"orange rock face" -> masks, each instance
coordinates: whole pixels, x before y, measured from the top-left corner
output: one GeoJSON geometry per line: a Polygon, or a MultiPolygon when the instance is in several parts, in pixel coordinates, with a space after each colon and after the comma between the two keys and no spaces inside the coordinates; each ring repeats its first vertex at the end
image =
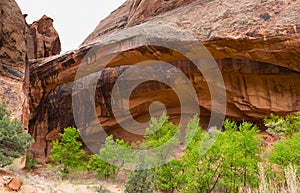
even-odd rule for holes
{"type": "Polygon", "coordinates": [[[12,112],[12,118],[16,118],[21,119],[27,129],[28,127],[28,121],[29,111],[27,103],[27,98],[25,92],[24,86],[25,78],[25,58],[26,54],[25,41],[25,22],[21,12],[17,4],[13,1],[6,0],[2,0],[0,3],[0,59],[0,100],[2,103],[2,100],[6,102],[9,110],[12,112]]]}
{"type": "Polygon", "coordinates": [[[25,128],[28,129],[29,117],[29,106],[28,102],[29,80],[29,65],[26,61],[26,54],[29,59],[36,58],[47,57],[52,55],[59,54],[61,49],[58,35],[52,24],[53,20],[47,16],[43,16],[40,20],[30,25],[27,25],[22,14],[20,9],[15,1],[2,0],[0,3],[0,11],[1,9],[0,18],[1,18],[0,23],[0,100],[6,102],[9,109],[12,113],[11,117],[20,119],[23,123],[25,128]]]}
{"type": "MultiPolygon", "coordinates": [[[[114,84],[121,75],[129,66],[141,61],[152,59],[160,60],[164,58],[186,74],[197,92],[203,125],[207,124],[211,110],[211,97],[207,82],[201,73],[194,66],[192,62],[169,49],[162,49],[158,47],[142,45],[134,49],[130,49],[130,45],[138,43],[134,41],[134,33],[124,36],[115,36],[110,40],[112,32],[121,32],[141,23],[155,25],[165,24],[188,32],[204,44],[216,60],[223,77],[226,86],[227,102],[226,116],[240,120],[258,121],[271,113],[282,114],[282,115],[300,110],[300,16],[300,2],[291,0],[283,1],[274,0],[266,1],[207,1],[200,0],[188,1],[181,0],[173,1],[150,1],[128,0],[122,6],[101,22],[95,30],[83,43],[80,49],[62,55],[31,61],[30,68],[30,132],[34,137],[36,141],[33,147],[34,154],[42,160],[49,155],[50,143],[47,139],[54,139],[58,137],[58,132],[69,126],[75,126],[72,104],[72,89],[75,76],[79,66],[90,49],[96,44],[104,44],[107,48],[103,55],[109,56],[115,53],[121,53],[111,61],[109,67],[99,72],[99,78],[95,95],[95,110],[97,114],[96,119],[100,121],[106,132],[129,141],[133,141],[142,138],[121,128],[114,118],[111,105],[111,95],[114,84]]],[[[138,87],[130,97],[129,107],[131,114],[136,120],[144,121],[149,119],[149,106],[152,101],[159,101],[164,103],[171,119],[176,122],[180,113],[180,105],[176,96],[171,88],[163,84],[154,81],[144,83],[138,87]]],[[[152,74],[155,70],[150,67],[146,73],[152,74]]],[[[142,74],[137,74],[132,77],[133,81],[142,74]]],[[[91,116],[90,120],[93,125],[96,118],[91,116]]],[[[85,118],[89,118],[89,114],[87,110],[85,118]]],[[[147,28],[145,33],[138,36],[142,37],[146,35],[147,28]]],[[[127,117],[123,117],[123,121],[127,121],[127,117]]],[[[73,97],[77,94],[73,92],[73,97]]],[[[87,99],[92,96],[87,95],[87,99]]]]}
{"type": "Polygon", "coordinates": [[[50,56],[59,54],[61,51],[61,45],[58,33],[57,32],[53,26],[53,19],[50,18],[44,15],[42,18],[37,21],[32,23],[33,24],[28,25],[27,34],[26,32],[27,48],[27,52],[29,59],[33,59],[49,57],[50,56]]]}
{"type": "Polygon", "coordinates": [[[109,17],[101,21],[94,31],[94,32],[90,34],[86,40],[81,44],[83,45],[88,44],[92,42],[100,36],[104,36],[116,31],[124,29],[128,27],[137,25],[147,21],[149,19],[159,15],[162,15],[167,12],[178,8],[182,6],[186,5],[196,0],[177,0],[173,1],[167,0],[153,0],[149,1],[135,0],[127,0],[124,4],[115,11],[111,13],[109,17]]]}
{"type": "Polygon", "coordinates": [[[8,185],[8,187],[12,190],[17,191],[21,188],[22,184],[22,183],[19,179],[13,178],[12,179],[8,185]]]}

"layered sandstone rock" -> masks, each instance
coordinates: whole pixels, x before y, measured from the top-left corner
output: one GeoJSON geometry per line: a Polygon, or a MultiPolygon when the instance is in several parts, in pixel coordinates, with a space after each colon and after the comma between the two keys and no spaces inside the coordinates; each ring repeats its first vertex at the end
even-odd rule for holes
{"type": "Polygon", "coordinates": [[[33,59],[49,57],[50,56],[60,54],[61,50],[61,45],[60,41],[59,36],[53,25],[53,19],[44,15],[42,18],[37,21],[33,22],[32,24],[28,25],[26,36],[27,44],[27,52],[29,59],[33,59]]]}
{"type": "Polygon", "coordinates": [[[196,0],[162,0],[164,1],[158,0],[127,0],[124,4],[115,11],[111,13],[109,17],[100,22],[96,28],[93,33],[91,33],[88,37],[82,44],[83,45],[89,44],[99,37],[101,37],[128,27],[140,24],[148,20],[153,17],[175,9],[181,6],[186,5],[196,0]]]}
{"type": "MultiPolygon", "coordinates": [[[[128,29],[138,24],[143,23],[154,27],[162,24],[171,26],[188,32],[203,43],[216,60],[224,79],[227,97],[227,109],[226,116],[241,120],[259,121],[270,113],[285,114],[300,110],[300,16],[300,2],[291,0],[283,1],[272,0],[266,1],[224,1],[204,1],[200,0],[188,1],[179,0],[175,1],[162,1],[128,0],[121,7],[100,23],[93,33],[85,40],[80,49],[62,55],[31,61],[30,94],[30,132],[36,140],[33,150],[38,158],[45,158],[49,153],[50,139],[55,139],[64,127],[75,125],[72,107],[72,91],[74,96],[78,94],[72,90],[73,84],[76,73],[86,54],[95,46],[103,46],[103,55],[108,57],[114,54],[119,54],[109,63],[109,67],[97,73],[98,81],[95,97],[87,94],[86,99],[95,98],[95,109],[76,109],[76,111],[84,111],[87,115],[81,119],[90,119],[91,125],[82,127],[92,127],[97,118],[108,133],[112,133],[116,136],[131,141],[142,138],[121,128],[114,118],[111,107],[111,92],[116,81],[129,66],[141,61],[152,59],[163,60],[171,63],[186,74],[198,93],[202,119],[204,126],[210,116],[211,106],[211,97],[207,82],[203,76],[188,59],[170,49],[153,46],[145,46],[145,42],[136,42],[136,37],[141,38],[147,35],[147,27],[144,33],[139,33],[138,28],[132,28],[131,33],[122,36],[110,35],[114,32],[122,33],[124,29],[128,29]],[[137,45],[141,43],[139,47],[132,49],[131,45],[137,45]],[[93,111],[97,112],[97,117],[93,117],[93,111]]],[[[150,103],[158,100],[165,104],[171,119],[176,122],[180,114],[180,105],[175,93],[170,87],[155,81],[145,83],[137,87],[130,99],[129,107],[132,115],[136,120],[143,121],[148,120],[150,103]]],[[[165,38],[160,41],[177,41],[165,34],[165,38]]],[[[146,71],[150,74],[155,74],[151,66],[146,71]]],[[[132,81],[144,75],[136,74],[132,81]]],[[[183,38],[177,40],[189,44],[183,38]]],[[[88,68],[94,68],[92,63],[88,68]]],[[[127,117],[122,118],[126,123],[127,117]]],[[[79,105],[77,100],[73,102],[79,105]]]]}
{"type": "Polygon", "coordinates": [[[116,11],[102,21],[83,43],[82,45],[86,45],[90,43],[96,42],[115,31],[130,27],[141,22],[146,22],[158,24],[170,25],[189,32],[201,41],[211,52],[215,58],[231,58],[250,59],[282,66],[298,71],[300,70],[298,65],[299,57],[296,50],[299,48],[296,42],[299,38],[299,33],[300,29],[299,22],[300,19],[298,15],[300,9],[300,5],[299,1],[292,0],[284,1],[271,0],[258,2],[245,0],[240,3],[236,1],[213,1],[209,0],[201,1],[166,1],[168,2],[179,2],[178,5],[184,4],[182,2],[186,2],[190,4],[180,7],[175,6],[170,10],[164,8],[165,1],[144,1],[132,0],[126,2],[116,11]],[[117,17],[131,12],[135,12],[128,17],[117,17]],[[151,2],[156,2],[154,8],[150,8],[151,2]],[[161,13],[153,17],[152,11],[161,13]],[[149,17],[144,17],[144,13],[149,13],[149,17]],[[168,12],[160,12],[160,10],[164,10],[168,12]],[[284,46],[285,51],[281,52],[284,46]],[[133,9],[137,6],[139,9],[133,9]]]}
{"type": "Polygon", "coordinates": [[[26,92],[24,87],[26,67],[25,62],[26,56],[25,35],[25,31],[26,25],[22,14],[18,6],[15,1],[5,0],[1,0],[0,3],[0,101],[4,100],[7,104],[9,109],[12,113],[12,118],[16,118],[21,119],[27,129],[28,123],[28,119],[29,113],[28,109],[26,92]]]}

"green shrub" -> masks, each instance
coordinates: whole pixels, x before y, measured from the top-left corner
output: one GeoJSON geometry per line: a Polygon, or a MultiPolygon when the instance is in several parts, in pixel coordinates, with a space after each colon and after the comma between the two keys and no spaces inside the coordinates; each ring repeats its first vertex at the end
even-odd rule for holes
{"type": "MultiPolygon", "coordinates": [[[[157,190],[159,190],[171,192],[177,189],[180,189],[180,187],[185,185],[186,180],[182,174],[185,170],[185,166],[188,167],[183,160],[177,160],[175,159],[162,166],[155,168],[155,186],[157,190]]],[[[187,149],[197,143],[203,138],[203,133],[201,127],[199,127],[199,120],[198,116],[194,116],[194,118],[188,123],[186,131],[186,143],[190,145],[188,145],[187,149]]],[[[174,136],[179,128],[179,127],[170,123],[167,122],[166,126],[162,127],[165,132],[161,132],[162,138],[166,138],[167,135],[169,139],[173,133],[174,136]]],[[[149,137],[153,142],[151,143],[156,144],[154,139],[151,139],[151,136],[149,137]]],[[[174,140],[173,144],[178,143],[178,140],[174,140]]],[[[199,156],[199,150],[197,150],[196,155],[199,156]]],[[[188,158],[189,160],[193,159],[192,156],[188,158]]],[[[164,118],[159,120],[165,120],[164,118]]]]}
{"type": "Polygon", "coordinates": [[[167,164],[156,169],[156,188],[160,190],[171,191],[175,190],[182,192],[210,192],[214,191],[237,192],[243,187],[247,187],[258,188],[258,164],[260,160],[259,156],[261,152],[260,144],[261,140],[257,136],[258,130],[256,126],[248,122],[244,122],[239,125],[235,122],[227,120],[224,123],[225,131],[212,130],[210,134],[202,131],[198,124],[199,120],[197,117],[194,117],[187,126],[187,140],[189,143],[185,154],[181,159],[172,161],[167,164]],[[218,136],[216,141],[205,153],[201,153],[202,148],[206,148],[205,144],[205,140],[209,140],[214,135],[218,136]]]}
{"type": "MultiPolygon", "coordinates": [[[[256,136],[258,130],[252,123],[244,122],[238,126],[235,122],[227,120],[224,123],[225,132],[219,133],[219,137],[208,152],[202,156],[200,156],[196,163],[193,163],[195,168],[191,173],[188,184],[189,190],[197,188],[197,191],[205,191],[210,192],[216,189],[223,190],[227,192],[237,192],[242,187],[250,186],[253,187],[258,187],[258,167],[260,148],[260,140],[256,136]],[[198,176],[200,180],[196,180],[198,176]]],[[[221,131],[213,131],[217,133],[221,131]]]]}
{"type": "Polygon", "coordinates": [[[30,170],[35,169],[37,164],[37,161],[33,158],[29,156],[28,157],[28,153],[26,156],[25,169],[30,170]]]}
{"type": "Polygon", "coordinates": [[[105,162],[99,157],[100,156],[95,154],[90,156],[88,164],[88,170],[91,171],[95,171],[97,172],[97,176],[101,178],[106,178],[104,179],[112,178],[116,177],[116,175],[119,170],[119,168],[115,166],[105,162]]]}
{"type": "Polygon", "coordinates": [[[9,119],[10,113],[6,107],[6,105],[3,101],[0,107],[0,167],[3,167],[9,165],[14,161],[12,160],[19,157],[22,155],[24,155],[27,149],[30,148],[33,143],[33,141],[30,135],[24,132],[24,129],[22,123],[18,120],[17,119],[11,120],[9,119]]]}
{"type": "Polygon", "coordinates": [[[300,169],[300,132],[296,132],[292,136],[281,141],[279,141],[274,144],[274,148],[270,154],[269,160],[273,163],[286,167],[290,164],[300,169]]]}
{"type": "Polygon", "coordinates": [[[57,140],[52,141],[53,146],[51,150],[51,154],[50,158],[54,161],[62,166],[61,171],[64,174],[68,174],[70,171],[70,169],[76,170],[79,169],[83,169],[85,164],[85,153],[84,151],[80,149],[82,145],[82,144],[79,140],[78,142],[79,134],[79,133],[76,128],[69,127],[64,129],[64,133],[59,135],[62,137],[61,141],[57,140]]]}
{"type": "Polygon", "coordinates": [[[168,192],[172,192],[177,189],[183,184],[182,182],[181,175],[180,175],[183,170],[182,166],[182,162],[179,160],[173,160],[162,166],[155,168],[155,188],[158,190],[166,191],[168,192]]]}
{"type": "Polygon", "coordinates": [[[154,191],[154,174],[152,170],[132,170],[128,178],[127,183],[125,186],[125,192],[128,193],[153,193],[154,191]]]}
{"type": "Polygon", "coordinates": [[[134,170],[131,170],[130,174],[129,174],[125,188],[125,192],[128,193],[136,192],[139,193],[150,193],[154,192],[155,188],[155,182],[154,178],[155,174],[153,170],[154,169],[146,169],[149,165],[150,164],[148,156],[144,154],[138,154],[137,157],[138,161],[135,163],[136,165],[134,170]]]}
{"type": "MultiPolygon", "coordinates": [[[[145,142],[148,147],[153,148],[158,147],[172,140],[172,137],[177,135],[178,131],[179,133],[180,126],[174,124],[167,119],[169,118],[164,112],[159,119],[153,118],[151,118],[151,122],[149,127],[146,130],[145,142]]],[[[175,140],[173,140],[171,144],[177,144],[178,142],[178,138],[175,138],[175,140]]]]}
{"type": "Polygon", "coordinates": [[[285,137],[289,137],[293,135],[293,133],[298,132],[300,131],[300,112],[294,114],[290,114],[285,117],[283,117],[276,115],[271,114],[269,118],[265,118],[264,121],[265,126],[267,126],[268,127],[267,132],[279,138],[280,139],[284,139],[285,137]]]}
{"type": "Polygon", "coordinates": [[[180,126],[174,124],[167,119],[169,118],[164,112],[159,119],[153,118],[152,117],[151,122],[149,126],[146,130],[145,141],[145,147],[151,149],[155,149],[154,153],[155,155],[147,160],[148,164],[150,164],[157,165],[165,162],[166,161],[168,157],[172,156],[173,153],[172,148],[179,143],[180,126]]]}
{"type": "Polygon", "coordinates": [[[120,167],[122,167],[124,163],[125,162],[131,159],[132,154],[130,150],[131,149],[130,145],[123,140],[117,139],[114,141],[112,134],[106,138],[105,145],[105,147],[101,148],[99,154],[100,155],[91,155],[89,159],[88,168],[89,171],[96,171],[98,176],[99,177],[110,178],[114,178],[119,171],[120,167]]]}
{"type": "MultiPolygon", "coordinates": [[[[146,148],[153,149],[159,147],[164,147],[153,153],[157,154],[152,157],[146,156],[141,154],[135,170],[131,171],[126,186],[125,192],[131,193],[132,192],[154,192],[155,187],[162,190],[168,189],[173,186],[173,182],[169,180],[171,180],[173,176],[170,170],[172,164],[167,164],[167,166],[163,166],[156,169],[150,169],[144,170],[148,166],[152,164],[157,165],[155,164],[166,162],[167,157],[173,154],[170,148],[179,143],[179,130],[180,126],[174,124],[169,121],[167,116],[164,112],[159,119],[151,118],[151,122],[149,126],[146,130],[145,142],[141,146],[146,148]],[[158,179],[154,179],[154,176],[158,177],[158,179]]],[[[173,164],[176,161],[172,161],[173,164]]]]}
{"type": "Polygon", "coordinates": [[[279,139],[275,144],[274,142],[274,147],[269,156],[269,160],[270,162],[279,166],[282,171],[286,169],[287,167],[292,166],[299,170],[300,168],[300,112],[294,114],[290,114],[285,117],[275,116],[277,115],[271,115],[269,119],[264,119],[265,124],[268,128],[268,132],[273,135],[278,137],[279,139]]]}

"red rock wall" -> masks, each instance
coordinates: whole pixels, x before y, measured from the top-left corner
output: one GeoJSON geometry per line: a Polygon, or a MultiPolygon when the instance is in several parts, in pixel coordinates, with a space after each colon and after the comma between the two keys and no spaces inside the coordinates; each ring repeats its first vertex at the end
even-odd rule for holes
{"type": "Polygon", "coordinates": [[[59,36],[53,25],[53,19],[50,18],[44,15],[42,18],[37,21],[36,21],[29,25],[27,25],[28,27],[26,36],[27,40],[27,52],[29,59],[34,59],[43,58],[55,55],[60,54],[61,50],[61,45],[60,41],[59,36]]]}
{"type": "MultiPolygon", "coordinates": [[[[259,121],[270,113],[283,114],[281,115],[299,110],[300,106],[299,72],[294,71],[286,68],[252,60],[246,60],[230,58],[226,58],[217,60],[223,75],[227,92],[227,116],[241,121],[244,120],[259,121]]],[[[40,95],[31,95],[36,97],[31,100],[36,101],[37,106],[32,112],[30,133],[37,139],[33,149],[36,153],[37,157],[43,159],[49,155],[50,149],[50,140],[47,140],[51,134],[51,139],[58,138],[58,133],[63,131],[63,128],[75,125],[72,109],[72,80],[74,78],[76,70],[81,53],[67,55],[63,58],[58,57],[53,61],[49,61],[47,70],[42,73],[38,73],[40,69],[38,61],[32,64],[32,72],[41,76],[37,77],[31,77],[31,85],[32,93],[41,90],[40,95]],[[48,85],[48,88],[54,88],[50,91],[45,90],[40,85],[48,85]]],[[[129,141],[140,140],[141,136],[134,135],[120,128],[114,118],[110,104],[111,98],[111,92],[116,80],[119,76],[128,66],[121,66],[119,67],[109,68],[101,72],[100,78],[95,97],[96,110],[100,121],[107,133],[111,133],[118,137],[129,141]]],[[[169,87],[153,82],[149,82],[138,87],[135,92],[131,97],[131,104],[130,108],[132,116],[136,119],[142,121],[149,119],[148,107],[151,102],[156,101],[160,101],[165,104],[172,121],[177,122],[180,111],[180,105],[173,91],[169,87]]],[[[197,91],[200,103],[202,124],[205,126],[210,116],[211,102],[208,88],[204,78],[189,61],[177,61],[174,65],[181,69],[187,74],[197,91]]],[[[130,54],[126,54],[126,60],[134,60],[140,53],[133,52],[130,54]]]]}
{"type": "Polygon", "coordinates": [[[25,78],[25,61],[26,57],[25,38],[25,22],[21,12],[17,4],[13,1],[5,0],[1,0],[0,3],[0,71],[0,101],[4,100],[7,104],[9,109],[12,113],[12,118],[17,118],[21,120],[24,124],[25,128],[28,128],[28,120],[29,114],[27,98],[24,86],[25,78]]]}
{"type": "MultiPolygon", "coordinates": [[[[291,0],[283,1],[274,0],[264,1],[249,1],[245,0],[237,1],[224,0],[218,1],[204,1],[200,0],[188,1],[181,0],[173,1],[160,1],[128,0],[117,10],[101,22],[91,35],[85,40],[80,49],[59,56],[31,61],[30,92],[30,132],[36,140],[33,150],[38,158],[42,160],[46,158],[50,149],[50,139],[58,138],[58,132],[64,128],[75,124],[72,111],[72,84],[79,65],[86,54],[95,42],[104,41],[113,32],[119,31],[144,22],[151,24],[166,24],[189,32],[202,42],[216,59],[222,73],[225,82],[227,95],[227,109],[226,116],[241,120],[257,121],[272,113],[280,114],[282,115],[300,110],[300,19],[297,15],[300,11],[300,2],[291,0]]],[[[145,57],[145,52],[155,53],[159,56],[167,56],[187,74],[194,74],[190,78],[199,95],[202,123],[206,125],[210,114],[211,104],[208,87],[201,74],[194,71],[191,63],[177,56],[169,55],[154,48],[142,47],[135,50],[128,51],[111,62],[111,67],[102,71],[95,98],[98,117],[108,133],[112,133],[116,136],[130,141],[139,139],[139,136],[133,135],[120,128],[113,117],[109,103],[111,98],[111,89],[115,81],[126,67],[125,64],[132,64],[145,57]]],[[[180,108],[173,91],[169,88],[156,82],[141,85],[131,97],[131,113],[137,120],[145,120],[149,118],[148,107],[151,101],[160,100],[165,104],[172,120],[176,122],[180,108]],[[167,99],[163,96],[172,96],[167,99]]],[[[111,51],[116,53],[130,44],[130,38],[124,38],[119,45],[111,45],[111,51]]]]}

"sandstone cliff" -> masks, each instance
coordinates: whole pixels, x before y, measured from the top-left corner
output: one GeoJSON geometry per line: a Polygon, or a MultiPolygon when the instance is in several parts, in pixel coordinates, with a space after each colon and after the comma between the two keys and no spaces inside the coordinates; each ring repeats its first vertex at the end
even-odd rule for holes
{"type": "Polygon", "coordinates": [[[7,104],[9,109],[12,113],[12,117],[15,118],[21,119],[25,126],[25,128],[28,128],[28,120],[29,112],[25,88],[25,75],[26,69],[25,62],[26,56],[25,35],[25,31],[26,25],[22,14],[18,6],[14,1],[6,0],[1,0],[0,3],[0,101],[4,100],[7,104]]]}
{"type": "MultiPolygon", "coordinates": [[[[154,25],[163,24],[187,31],[192,34],[204,44],[216,60],[221,70],[226,85],[227,103],[227,109],[226,116],[241,120],[248,120],[257,121],[271,113],[284,114],[300,110],[300,15],[300,1],[296,0],[241,1],[227,0],[175,0],[171,1],[151,0],[128,0],[122,6],[101,22],[91,35],[84,41],[80,48],[62,55],[31,61],[30,70],[30,132],[36,140],[33,150],[38,158],[45,158],[49,153],[50,139],[55,139],[64,127],[75,125],[72,109],[72,84],[79,66],[86,53],[95,45],[100,42],[104,43],[109,49],[105,54],[122,53],[110,63],[110,67],[99,72],[99,80],[96,91],[95,101],[98,118],[107,132],[130,141],[141,138],[122,129],[114,119],[110,103],[112,87],[122,72],[126,70],[128,66],[142,60],[153,59],[160,59],[164,57],[169,57],[170,61],[188,75],[198,94],[201,111],[201,118],[204,124],[210,116],[211,104],[208,86],[202,75],[194,68],[191,62],[171,51],[149,46],[144,46],[131,50],[127,50],[133,42],[131,36],[115,39],[119,44],[112,43],[109,39],[110,34],[144,23],[154,25]],[[149,57],[152,53],[156,53],[154,58],[149,57]]],[[[138,87],[131,97],[130,109],[133,117],[138,120],[143,121],[149,118],[148,108],[150,103],[158,100],[164,103],[172,120],[176,121],[180,112],[180,107],[175,94],[168,86],[155,82],[148,82],[138,87]]],[[[153,72],[150,67],[149,73],[153,72]]],[[[95,120],[91,117],[91,122],[95,120]]]]}
{"type": "Polygon", "coordinates": [[[59,36],[52,24],[53,20],[47,16],[43,16],[40,20],[30,25],[26,24],[24,17],[15,1],[1,0],[0,3],[0,77],[0,100],[6,102],[10,111],[12,112],[12,118],[19,118],[23,123],[25,128],[28,129],[29,117],[28,90],[29,92],[29,62],[25,62],[29,59],[46,57],[59,54],[61,50],[59,36]]]}
{"type": "Polygon", "coordinates": [[[26,37],[27,43],[27,54],[29,58],[30,59],[34,59],[43,58],[55,55],[60,54],[61,50],[61,45],[60,41],[59,36],[53,25],[53,19],[44,15],[42,18],[28,25],[26,37]]]}

